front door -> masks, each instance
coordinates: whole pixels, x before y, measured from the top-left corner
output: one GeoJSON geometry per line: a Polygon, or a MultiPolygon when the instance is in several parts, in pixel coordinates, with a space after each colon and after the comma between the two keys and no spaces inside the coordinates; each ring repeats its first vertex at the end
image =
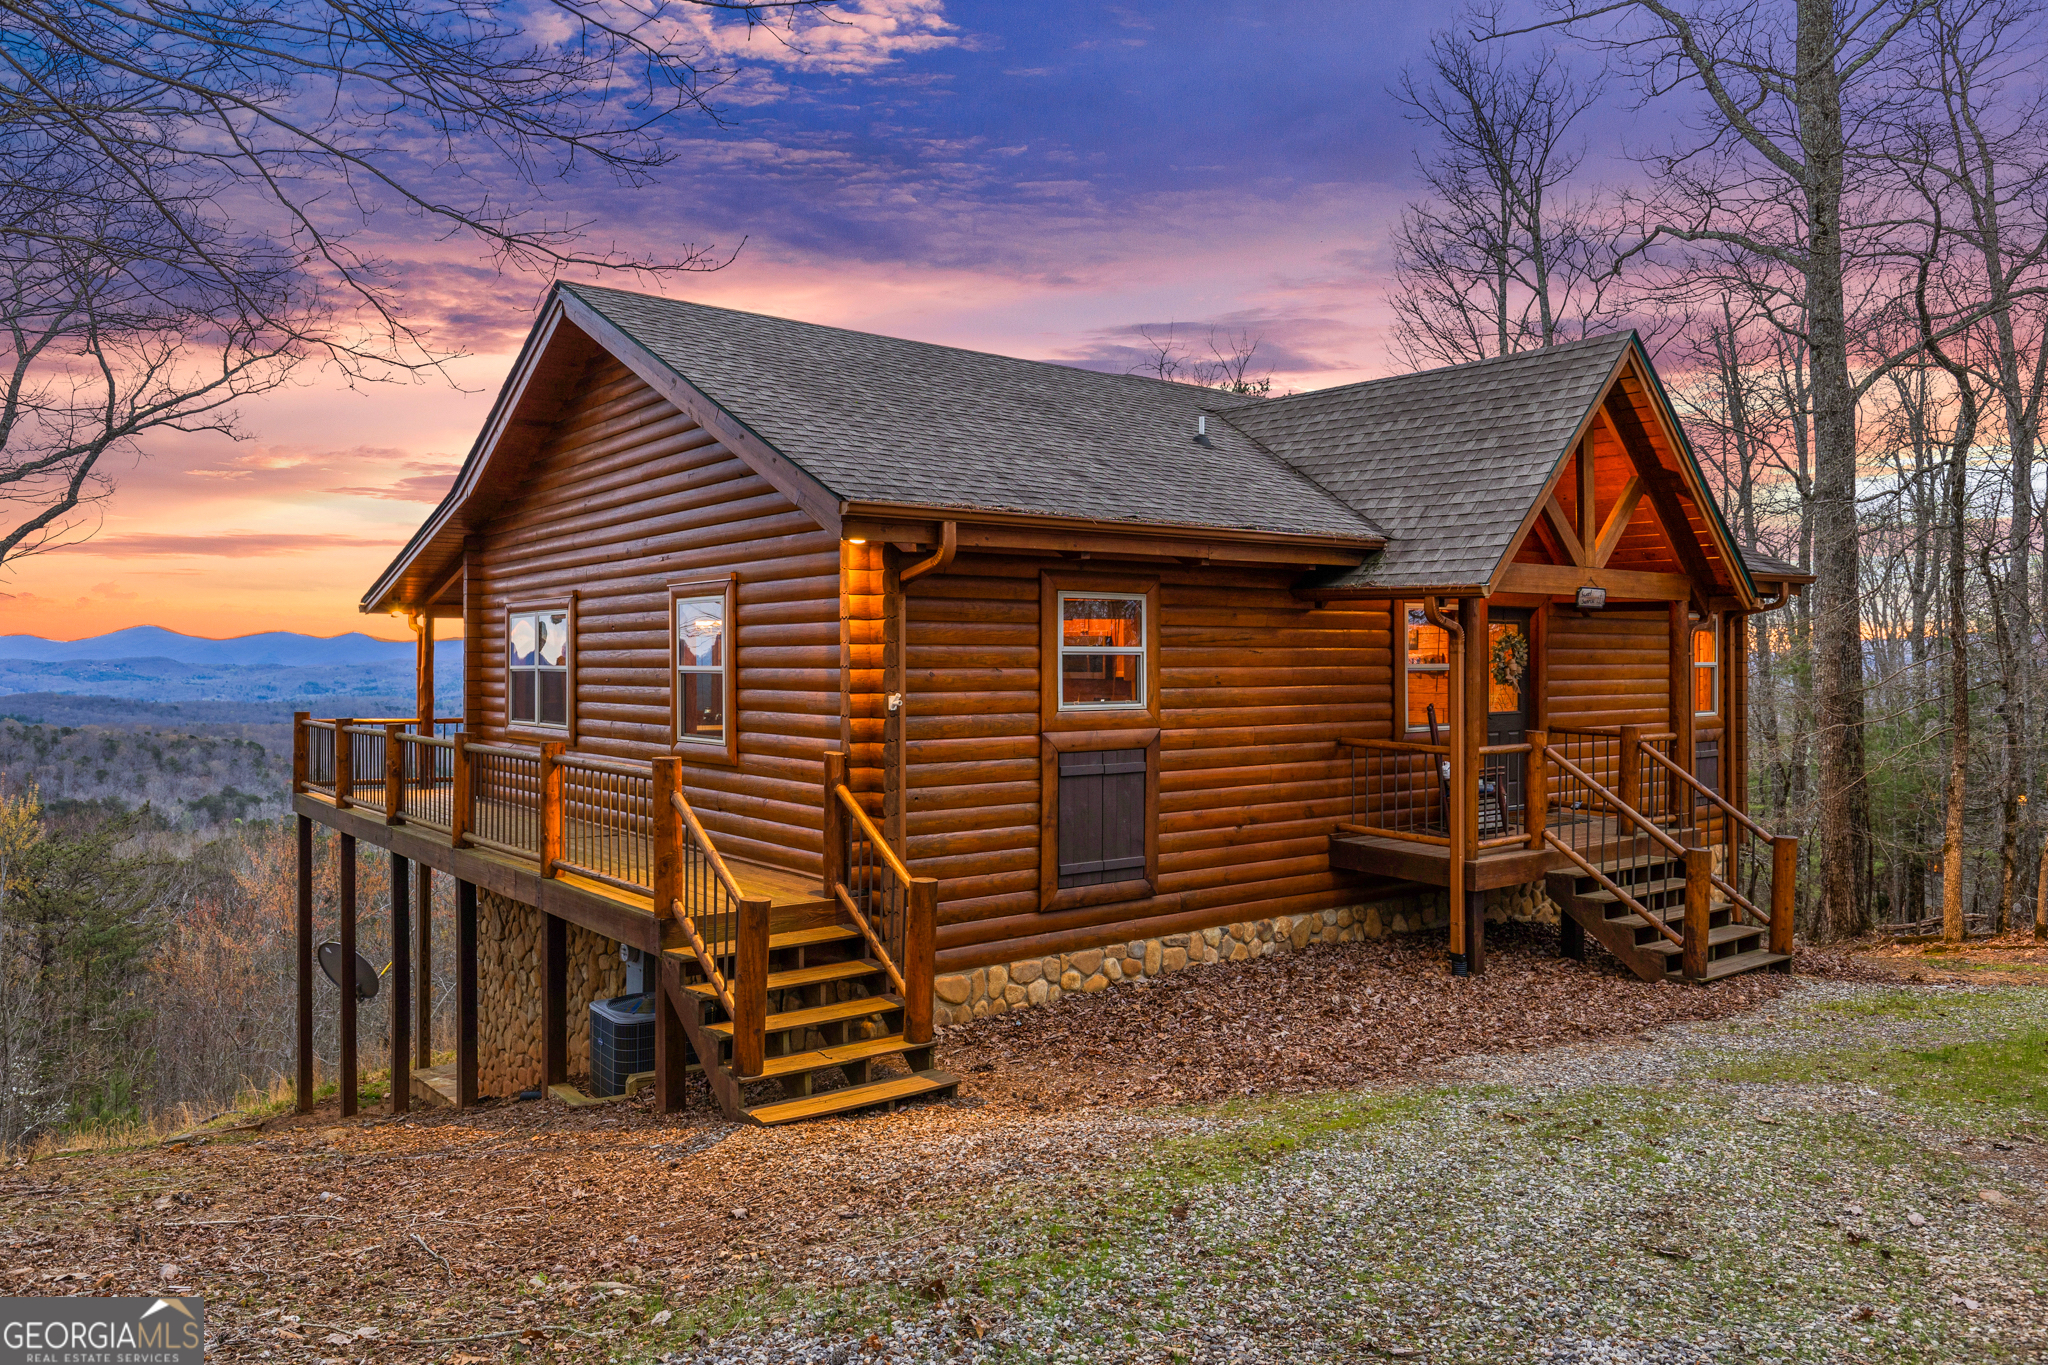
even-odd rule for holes
{"type": "Polygon", "coordinates": [[[1531,709],[1529,611],[1521,609],[1500,608],[1489,610],[1488,690],[1489,694],[1487,741],[1488,745],[1519,744],[1525,740],[1531,709]]]}

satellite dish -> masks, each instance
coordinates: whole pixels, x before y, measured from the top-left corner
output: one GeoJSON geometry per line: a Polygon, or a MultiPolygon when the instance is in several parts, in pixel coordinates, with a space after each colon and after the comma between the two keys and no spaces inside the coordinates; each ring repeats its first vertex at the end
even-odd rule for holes
{"type": "MultiPolygon", "coordinates": [[[[356,955],[356,994],[359,1002],[375,998],[379,988],[379,970],[359,951],[356,955]]],[[[322,972],[339,988],[341,984],[342,948],[338,942],[329,941],[319,944],[316,955],[322,972]]]]}

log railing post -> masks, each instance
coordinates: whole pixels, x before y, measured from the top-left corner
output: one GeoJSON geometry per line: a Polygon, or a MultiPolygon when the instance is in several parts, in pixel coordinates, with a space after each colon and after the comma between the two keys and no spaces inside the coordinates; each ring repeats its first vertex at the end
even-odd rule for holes
{"type": "Polygon", "coordinates": [[[1525,823],[1528,848],[1532,851],[1542,851],[1548,816],[1548,792],[1547,731],[1531,730],[1524,735],[1531,748],[1525,756],[1524,793],[1525,823]]]}
{"type": "Polygon", "coordinates": [[[835,750],[824,755],[823,858],[824,879],[823,894],[829,900],[833,894],[833,887],[846,881],[845,855],[846,851],[845,823],[846,815],[838,796],[838,788],[847,782],[847,758],[844,752],[835,750]]]}
{"type": "Polygon", "coordinates": [[[682,819],[673,799],[680,789],[681,760],[673,755],[652,758],[652,904],[662,944],[667,947],[681,942],[680,927],[675,916],[675,907],[681,895],[682,841],[682,819]]]}
{"type": "Polygon", "coordinates": [[[1771,839],[1772,853],[1772,889],[1769,938],[1772,952],[1789,956],[1793,952],[1798,858],[1798,839],[1792,836],[1775,836],[1771,839]]]}
{"type": "Polygon", "coordinates": [[[541,876],[549,878],[556,876],[555,863],[564,856],[563,783],[560,760],[567,746],[557,740],[539,745],[540,850],[541,876]]]}
{"type": "Polygon", "coordinates": [[[347,809],[353,790],[353,736],[347,732],[356,722],[353,718],[333,720],[334,803],[337,809],[347,809]]]}
{"type": "Polygon", "coordinates": [[[1622,803],[1632,811],[1641,812],[1640,776],[1641,770],[1641,731],[1639,726],[1626,725],[1621,727],[1621,733],[1616,790],[1622,803]]]}
{"type": "Polygon", "coordinates": [[[1683,856],[1686,873],[1683,939],[1681,957],[1681,972],[1687,979],[1698,980],[1705,978],[1708,963],[1711,914],[1714,890],[1712,882],[1712,852],[1706,848],[1688,848],[1683,856]]]}
{"type": "Polygon", "coordinates": [[[404,811],[405,747],[400,737],[404,733],[405,725],[393,723],[385,725],[384,801],[385,823],[392,826],[401,823],[404,811]]]}
{"type": "Polygon", "coordinates": [[[732,1049],[734,1070],[742,1077],[760,1076],[765,1060],[766,978],[768,971],[771,900],[756,898],[739,901],[734,976],[730,983],[734,999],[732,1049]]]}
{"type": "Polygon", "coordinates": [[[938,881],[934,878],[916,877],[907,886],[907,914],[901,970],[905,983],[904,1040],[912,1044],[930,1043],[933,1033],[933,991],[938,881]]]}
{"type": "Polygon", "coordinates": [[[472,808],[472,778],[465,731],[458,731],[453,737],[451,770],[450,847],[458,849],[468,847],[467,831],[471,824],[472,808]]]}
{"type": "Polygon", "coordinates": [[[307,722],[310,718],[310,712],[293,712],[293,750],[292,793],[296,795],[306,790],[309,774],[310,742],[307,722]]]}

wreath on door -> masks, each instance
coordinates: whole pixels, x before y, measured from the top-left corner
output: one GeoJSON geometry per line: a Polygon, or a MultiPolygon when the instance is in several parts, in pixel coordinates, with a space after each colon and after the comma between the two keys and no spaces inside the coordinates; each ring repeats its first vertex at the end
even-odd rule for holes
{"type": "Polygon", "coordinates": [[[1490,653],[1490,662],[1493,681],[1503,686],[1519,686],[1525,674],[1529,659],[1529,643],[1526,635],[1520,631],[1508,631],[1493,640],[1490,653]]]}

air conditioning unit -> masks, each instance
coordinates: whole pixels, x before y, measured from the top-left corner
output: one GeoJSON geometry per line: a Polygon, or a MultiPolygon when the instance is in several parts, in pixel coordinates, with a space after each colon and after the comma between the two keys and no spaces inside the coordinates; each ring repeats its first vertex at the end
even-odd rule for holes
{"type": "Polygon", "coordinates": [[[655,1070],[656,1019],[652,992],[591,1001],[590,1010],[590,1068],[592,1092],[600,1097],[624,1094],[629,1076],[655,1070]]]}

